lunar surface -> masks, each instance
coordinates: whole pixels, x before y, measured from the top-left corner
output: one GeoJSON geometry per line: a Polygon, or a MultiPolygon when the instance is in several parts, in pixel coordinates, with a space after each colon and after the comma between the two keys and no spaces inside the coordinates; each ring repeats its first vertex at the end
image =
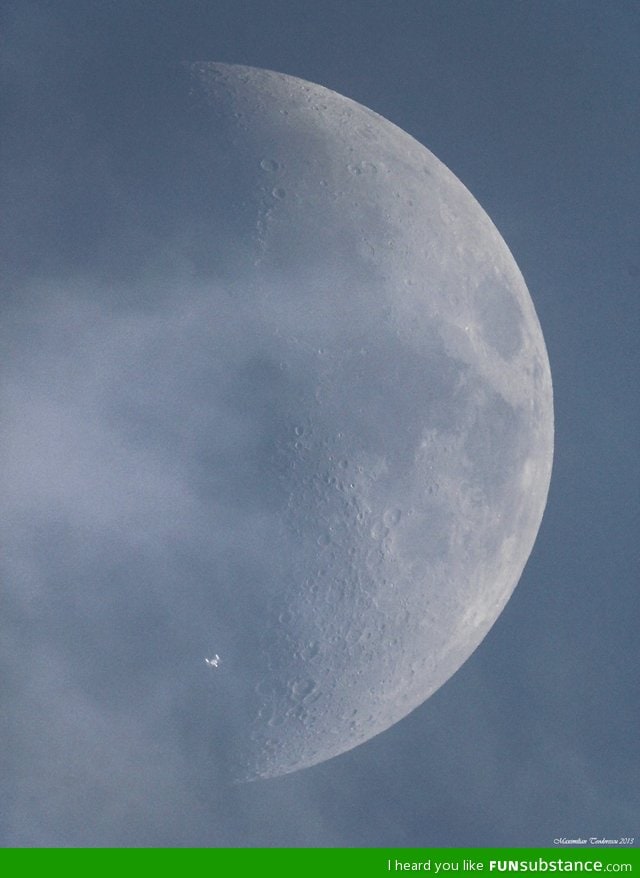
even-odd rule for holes
{"type": "Polygon", "coordinates": [[[272,777],[314,765],[355,747],[400,721],[447,681],[479,645],[508,601],[531,551],[545,506],[552,463],[553,419],[550,371],[541,330],[522,276],[495,226],[463,185],[432,153],[399,128],[352,100],[297,78],[245,67],[197,62],[180,72],[164,107],[149,107],[166,120],[166,140],[150,144],[131,122],[109,162],[105,223],[111,223],[102,275],[92,271],[93,291],[77,270],[73,284],[43,294],[29,344],[13,350],[14,371],[5,375],[3,403],[16,432],[7,441],[12,503],[37,510],[40,530],[59,547],[47,560],[47,570],[64,571],[64,592],[51,596],[45,581],[34,601],[65,608],[50,674],[124,715],[132,702],[153,727],[189,715],[212,763],[229,765],[238,779],[272,777]],[[89,557],[106,572],[99,582],[86,575],[89,557]],[[107,630],[122,633],[115,652],[107,630]],[[152,667],[157,686],[142,686],[152,667]]]}

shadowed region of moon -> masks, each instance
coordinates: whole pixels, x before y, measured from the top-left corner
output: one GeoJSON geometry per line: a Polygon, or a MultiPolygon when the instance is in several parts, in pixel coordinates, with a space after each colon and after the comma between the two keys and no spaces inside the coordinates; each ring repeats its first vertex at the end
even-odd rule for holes
{"type": "Polygon", "coordinates": [[[91,285],[78,270],[65,290],[42,294],[37,325],[7,378],[6,410],[16,426],[7,471],[16,474],[8,488],[17,508],[35,516],[34,544],[43,546],[40,606],[49,607],[39,624],[62,680],[104,708],[127,716],[132,704],[153,730],[178,729],[213,766],[233,765],[237,779],[277,776],[327,760],[387,729],[422,703],[464,663],[493,625],[519,580],[539,529],[550,479],[553,439],[552,386],[544,341],[525,283],[501,236],[473,197],[448,169],[412,137],[373,112],[325,88],[279,73],[222,64],[187,64],[141,119],[129,118],[100,165],[108,168],[92,195],[102,206],[108,234],[92,248],[91,285]]]}

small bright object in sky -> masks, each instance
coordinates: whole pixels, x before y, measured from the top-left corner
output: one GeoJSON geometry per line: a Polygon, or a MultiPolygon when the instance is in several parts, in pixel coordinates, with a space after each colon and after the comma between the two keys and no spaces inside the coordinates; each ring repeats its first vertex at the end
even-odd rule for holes
{"type": "Polygon", "coordinates": [[[218,654],[216,654],[211,658],[205,658],[205,663],[210,667],[215,668],[219,667],[220,658],[218,654]]]}

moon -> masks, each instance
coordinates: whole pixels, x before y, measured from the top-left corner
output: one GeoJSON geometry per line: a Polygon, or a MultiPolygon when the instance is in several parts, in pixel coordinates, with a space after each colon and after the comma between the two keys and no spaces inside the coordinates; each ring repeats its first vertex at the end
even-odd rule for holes
{"type": "Polygon", "coordinates": [[[159,731],[188,717],[212,764],[228,766],[236,779],[271,778],[315,765],[364,743],[413,711],[449,679],[482,642],[514,591],[534,543],[546,503],[553,456],[552,382],[542,331],[523,278],[497,229],[467,189],[426,147],[376,113],[319,85],[271,71],[216,63],[194,63],[182,68],[143,118],[129,118],[95,164],[106,170],[93,191],[109,234],[93,248],[94,270],[76,273],[63,290],[48,291],[9,326],[22,327],[37,314],[36,328],[5,375],[7,423],[18,425],[8,446],[7,491],[24,521],[35,518],[33,543],[52,533],[46,569],[65,583],[39,586],[56,620],[49,632],[47,667],[84,697],[123,717],[136,704],[140,723],[159,731]]]}
{"type": "Polygon", "coordinates": [[[551,470],[553,434],[552,385],[543,336],[523,278],[497,229],[464,186],[433,154],[396,126],[366,108],[327,89],[290,76],[253,68],[204,63],[189,67],[204,131],[216,131],[210,164],[222,153],[232,180],[241,181],[241,207],[234,212],[236,263],[227,266],[231,296],[251,318],[241,339],[244,360],[237,367],[233,397],[246,413],[250,453],[241,447],[232,456],[242,491],[262,493],[273,529],[270,550],[261,554],[260,631],[255,633],[255,595],[240,588],[235,600],[249,602],[243,631],[251,631],[253,658],[247,676],[247,736],[242,735],[248,776],[269,777],[307,767],[347,751],[392,726],[429,697],[464,663],[489,631],[516,586],[534,542],[545,506],[551,470]]]}

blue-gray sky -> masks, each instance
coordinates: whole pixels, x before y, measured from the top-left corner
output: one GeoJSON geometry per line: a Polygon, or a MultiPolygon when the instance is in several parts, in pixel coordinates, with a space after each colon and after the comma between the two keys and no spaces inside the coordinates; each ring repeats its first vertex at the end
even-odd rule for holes
{"type": "MultiPolygon", "coordinates": [[[[116,691],[87,696],[102,680],[91,660],[164,620],[148,618],[148,601],[133,609],[130,631],[111,630],[132,578],[154,580],[154,564],[183,575],[183,559],[149,550],[144,534],[162,535],[153,510],[174,507],[188,526],[192,512],[178,477],[168,482],[160,452],[141,446],[139,458],[112,456],[99,419],[85,422],[73,472],[56,472],[57,459],[33,448],[29,472],[1,470],[4,522],[2,639],[0,841],[6,845],[284,845],[375,846],[551,845],[557,837],[637,836],[640,816],[637,737],[640,720],[638,665],[638,288],[640,272],[638,129],[640,13],[632,2],[408,2],[254,2],[24,2],[6,3],[3,15],[2,253],[3,354],[13,374],[41,375],[48,365],[61,371],[53,385],[64,395],[69,367],[87,396],[71,405],[92,412],[92,375],[79,382],[76,373],[100,364],[100,346],[114,343],[105,326],[104,291],[122,289],[122,312],[129,321],[117,380],[126,381],[126,356],[147,337],[139,314],[171,285],[171,260],[135,272],[150,238],[166,234],[173,220],[162,212],[164,194],[144,188],[176,147],[156,117],[154,101],[171,101],[161,90],[163,66],[187,59],[224,61],[273,69],[319,83],[358,101],[394,122],[432,150],[475,195],[501,231],[527,281],[546,339],[554,382],[556,437],[554,469],[547,509],[534,550],[516,592],[483,644],[457,674],[423,706],[376,739],[325,764],[275,780],[230,787],[202,774],[201,717],[177,712],[174,728],[150,735],[149,726],[116,691]],[[148,508],[132,507],[128,523],[136,551],[114,562],[111,552],[123,521],[113,521],[114,497],[126,494],[130,466],[148,487],[148,508]],[[64,589],[68,565],[93,588],[64,589]],[[155,225],[130,234],[138,214],[151,216],[157,200],[155,225]],[[88,533],[108,534],[90,556],[82,550],[88,533]],[[103,640],[95,647],[95,626],[85,622],[98,612],[104,616],[103,640]],[[132,131],[146,132],[149,148],[135,154],[132,131]],[[50,306],[70,293],[77,303],[73,313],[50,306]],[[45,517],[63,498],[56,533],[45,517]],[[33,333],[33,307],[40,307],[41,334],[33,333]],[[118,216],[126,216],[127,240],[118,238],[118,216]],[[96,590],[105,596],[98,609],[91,599],[96,590]],[[79,343],[76,328],[94,332],[79,343]],[[105,469],[86,471],[98,459],[105,469]]],[[[164,679],[180,673],[153,652],[153,636],[136,651],[126,651],[129,697],[143,691],[162,701],[164,679]]],[[[27,447],[32,417],[65,435],[54,400],[40,398],[34,377],[28,404],[9,395],[5,423],[19,411],[27,447]]],[[[174,628],[188,624],[177,605],[174,628]]],[[[204,208],[192,192],[193,217],[204,208]]]]}

